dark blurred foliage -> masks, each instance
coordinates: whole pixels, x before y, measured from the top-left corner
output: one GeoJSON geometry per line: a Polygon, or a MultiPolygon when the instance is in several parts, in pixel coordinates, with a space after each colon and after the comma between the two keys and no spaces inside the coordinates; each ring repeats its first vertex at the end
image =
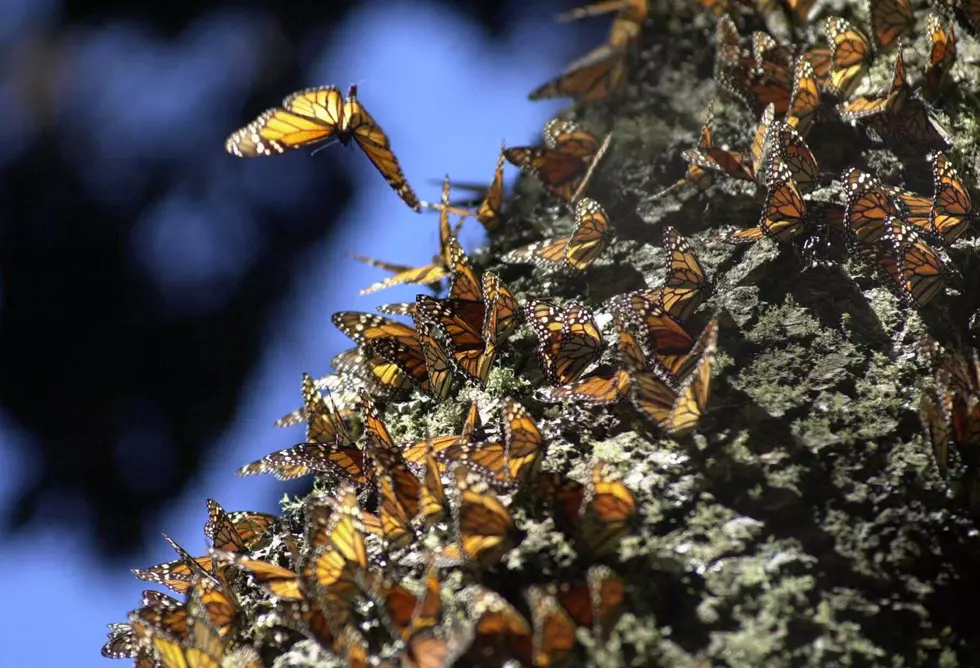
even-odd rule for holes
{"type": "MultiPolygon", "coordinates": [[[[33,475],[14,484],[16,498],[5,500],[5,529],[16,531],[36,521],[73,523],[72,501],[81,500],[96,520],[93,530],[104,553],[119,557],[138,546],[142,528],[194,477],[209,446],[230,422],[245,379],[260,356],[262,324],[289,286],[291,270],[313,244],[327,243],[335,220],[354,187],[332,161],[319,161],[311,177],[308,155],[242,170],[246,176],[224,176],[233,159],[222,152],[226,133],[301,84],[303,54],[288,45],[326,39],[354,2],[206,3],[155,0],[148,2],[68,3],[39,30],[16,37],[6,47],[6,63],[22,72],[18,94],[40,121],[25,147],[0,163],[0,405],[31,436],[33,475]],[[188,31],[210,13],[232,9],[264,17],[262,25],[277,26],[276,35],[244,36],[225,51],[248,46],[255,72],[225,84],[223,106],[210,115],[181,114],[183,83],[170,81],[170,91],[162,94],[155,79],[119,80],[110,58],[120,42],[135,59],[144,55],[133,35],[151,35],[157,48],[194,48],[188,31]],[[258,182],[292,183],[280,201],[254,195],[258,182]],[[178,105],[165,120],[139,117],[160,104],[178,105]],[[77,49],[76,33],[95,36],[92,49],[77,49]],[[104,85],[110,91],[99,101],[85,96],[104,85]],[[202,211],[221,211],[213,220],[195,219],[202,211]],[[187,123],[161,129],[175,115],[187,123]],[[95,77],[87,89],[84,71],[95,77]]],[[[501,31],[509,17],[505,3],[446,0],[445,5],[466,10],[492,34],[501,31]]],[[[156,72],[149,52],[146,73],[156,72]]]]}

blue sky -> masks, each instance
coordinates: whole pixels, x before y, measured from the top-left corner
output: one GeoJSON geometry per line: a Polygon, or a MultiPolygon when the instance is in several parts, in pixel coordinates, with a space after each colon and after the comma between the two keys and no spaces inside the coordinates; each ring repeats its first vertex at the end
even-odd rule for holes
{"type": "MultiPolygon", "coordinates": [[[[264,325],[264,352],[246,386],[237,413],[201,474],[163,515],[159,525],[144,527],[150,548],[130,566],[145,566],[174,558],[159,532],[166,531],[193,552],[204,549],[205,498],[214,497],[227,508],[272,511],[285,487],[270,477],[237,478],[234,469],[271,451],[295,443],[302,432],[273,429],[272,421],[298,405],[300,373],[326,374],[330,357],[350,344],[328,321],[335,310],[372,310],[375,305],[413,298],[417,288],[391,289],[361,298],[356,292],[384,275],[345,257],[349,251],[404,263],[427,263],[437,247],[437,218],[413,213],[393,193],[362,154],[337,146],[318,153],[248,161],[224,155],[221,139],[249,118],[234,116],[261,64],[248,40],[263,39],[263,16],[224,12],[200,21],[175,44],[163,45],[139,26],[123,25],[76,35],[71,86],[82,93],[61,110],[81,128],[94,119],[112,118],[112,135],[74,136],[113,168],[92,171],[90,187],[110,199],[130,196],[119,184],[140,178],[128,161],[146,160],[151,149],[189,156],[206,186],[188,180],[144,208],[130,244],[134,256],[170,298],[168,309],[207,309],[240,272],[262,235],[247,202],[260,200],[270,178],[287,193],[316,197],[318,162],[338,162],[362,183],[330,242],[311,247],[293,275],[293,289],[264,325]],[[173,142],[177,129],[196,113],[213,122],[212,135],[198,142],[173,142]],[[133,99],[144,122],[112,117],[123,98],[133,99]],[[150,79],[158,83],[152,95],[130,97],[150,79]],[[115,142],[126,141],[137,147],[124,155],[115,142]],[[107,58],[114,64],[111,76],[104,76],[107,58]]],[[[490,181],[502,139],[510,145],[535,141],[543,124],[563,103],[528,103],[525,95],[577,55],[581,27],[555,25],[551,19],[560,6],[539,3],[514,32],[494,44],[463,17],[439,6],[407,1],[366,4],[350,14],[334,38],[297,45],[299,53],[310,55],[305,85],[358,83],[360,100],[385,129],[409,179],[422,199],[438,201],[440,186],[428,183],[448,172],[454,180],[481,183],[490,181]]],[[[111,666],[99,654],[107,622],[123,620],[145,586],[122,567],[111,571],[89,554],[83,536],[34,529],[0,545],[0,587],[7,601],[2,617],[8,666],[111,666]],[[48,621],[53,607],[62,610],[57,642],[53,642],[48,621]]],[[[31,474],[30,462],[17,460],[5,445],[27,437],[0,412],[0,471],[0,498],[19,477],[31,474]]],[[[57,5],[39,2],[19,15],[30,26],[43,25],[57,5]]],[[[464,246],[471,249],[483,236],[472,222],[463,233],[464,246]]],[[[80,524],[87,522],[84,506],[73,508],[80,524]]],[[[0,80],[0,100],[13,94],[0,80]]],[[[512,183],[516,170],[507,166],[507,182],[512,183]]],[[[336,206],[322,197],[317,206],[336,206]]],[[[69,139],[76,127],[66,120],[69,139]]],[[[0,42],[9,33],[0,26],[0,42]]],[[[15,105],[7,113],[19,119],[15,105]]]]}

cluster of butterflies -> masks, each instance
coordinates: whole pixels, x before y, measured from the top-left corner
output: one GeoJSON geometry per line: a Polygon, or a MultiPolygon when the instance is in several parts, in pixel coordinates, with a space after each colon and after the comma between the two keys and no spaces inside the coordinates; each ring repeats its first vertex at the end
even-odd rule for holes
{"type": "Polygon", "coordinates": [[[919,414],[932,449],[938,471],[944,478],[948,478],[950,467],[950,442],[954,445],[963,469],[963,488],[970,507],[976,512],[980,512],[980,362],[976,351],[947,350],[930,338],[924,338],[921,344],[922,356],[929,363],[932,381],[924,388],[920,397],[919,414]]]}
{"type": "Polygon", "coordinates": [[[355,441],[343,416],[306,375],[303,381],[307,442],[269,455],[240,469],[242,476],[268,472],[284,480],[316,473],[326,491],[307,498],[297,530],[285,519],[254,512],[228,513],[211,500],[205,532],[211,546],[206,556],[194,557],[167,536],[179,559],[136,571],[137,577],[185,595],[184,601],[149,590],[125,623],[111,625],[104,656],[135,659],[137,666],[218,667],[228,655],[235,666],[261,667],[260,656],[247,640],[257,626],[303,634],[353,666],[366,666],[372,645],[384,647],[381,665],[429,667],[515,658],[527,665],[564,665],[577,654],[577,629],[587,628],[601,637],[616,623],[625,597],[623,583],[610,567],[590,566],[580,576],[523,587],[530,620],[500,594],[474,584],[460,593],[468,612],[469,623],[442,624],[441,570],[458,566],[489,567],[520,542],[522,533],[508,507],[518,493],[532,494],[531,513],[547,513],[590,560],[613,553],[638,512],[631,492],[605,462],[596,460],[586,483],[541,468],[547,441],[519,402],[504,401],[502,441],[490,436],[474,403],[459,434],[438,436],[407,444],[395,444],[369,393],[360,393],[361,438],[355,441]],[[255,597],[257,588],[268,601],[261,619],[245,619],[239,596],[255,597]],[[426,551],[420,533],[426,528],[453,540],[438,551],[426,551]],[[411,574],[424,564],[419,582],[411,574]]]}
{"type": "MultiPolygon", "coordinates": [[[[710,105],[697,147],[681,153],[688,166],[684,177],[657,196],[691,184],[701,190],[711,185],[718,174],[757,184],[766,190],[759,225],[730,234],[726,240],[739,244],[768,238],[780,244],[799,243],[813,249],[819,240],[843,239],[849,254],[870,266],[906,305],[923,306],[944,290],[953,271],[944,249],[967,229],[976,217],[969,192],[944,152],[949,142],[930,106],[908,80],[901,39],[916,23],[908,0],[888,0],[870,3],[874,39],[879,53],[890,47],[897,50],[890,85],[878,94],[852,96],[873,62],[874,46],[856,26],[839,17],[829,17],[824,24],[829,46],[802,50],[778,44],[769,33],[754,32],[750,49],[744,49],[735,23],[727,13],[720,16],[717,29],[716,79],[723,90],[761,114],[751,145],[744,152],[717,146],[713,132],[714,102],[710,105]],[[934,189],[931,197],[884,184],[866,172],[852,168],[842,172],[838,186],[839,202],[815,200],[810,194],[831,183],[822,183],[818,162],[805,139],[818,120],[835,119],[866,124],[870,135],[885,143],[937,149],[931,155],[934,189]]],[[[921,88],[937,95],[955,60],[955,32],[936,15],[930,14],[927,21],[932,44],[921,88]]],[[[798,21],[809,15],[809,3],[791,3],[798,21]]]]}

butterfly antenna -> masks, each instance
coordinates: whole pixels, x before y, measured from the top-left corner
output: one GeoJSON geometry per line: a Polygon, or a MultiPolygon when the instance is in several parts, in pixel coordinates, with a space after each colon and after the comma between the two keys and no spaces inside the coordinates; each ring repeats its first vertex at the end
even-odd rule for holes
{"type": "Polygon", "coordinates": [[[592,160],[584,177],[569,202],[573,204],[579,200],[584,193],[595,171],[598,164],[605,154],[609,147],[611,141],[612,133],[606,134],[606,136],[592,160]]]}

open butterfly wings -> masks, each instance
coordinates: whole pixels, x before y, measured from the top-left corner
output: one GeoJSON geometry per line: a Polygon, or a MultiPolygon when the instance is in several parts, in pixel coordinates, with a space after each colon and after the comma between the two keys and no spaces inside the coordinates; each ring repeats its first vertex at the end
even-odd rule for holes
{"type": "Polygon", "coordinates": [[[419,200],[408,183],[392,150],[387,136],[356,98],[356,85],[351,87],[345,100],[337,87],[327,86],[300,91],[285,98],[281,107],[269,109],[249,124],[231,135],[226,142],[226,151],[241,158],[279,154],[316,143],[337,140],[346,144],[353,139],[401,199],[416,212],[421,210],[419,200]]]}

